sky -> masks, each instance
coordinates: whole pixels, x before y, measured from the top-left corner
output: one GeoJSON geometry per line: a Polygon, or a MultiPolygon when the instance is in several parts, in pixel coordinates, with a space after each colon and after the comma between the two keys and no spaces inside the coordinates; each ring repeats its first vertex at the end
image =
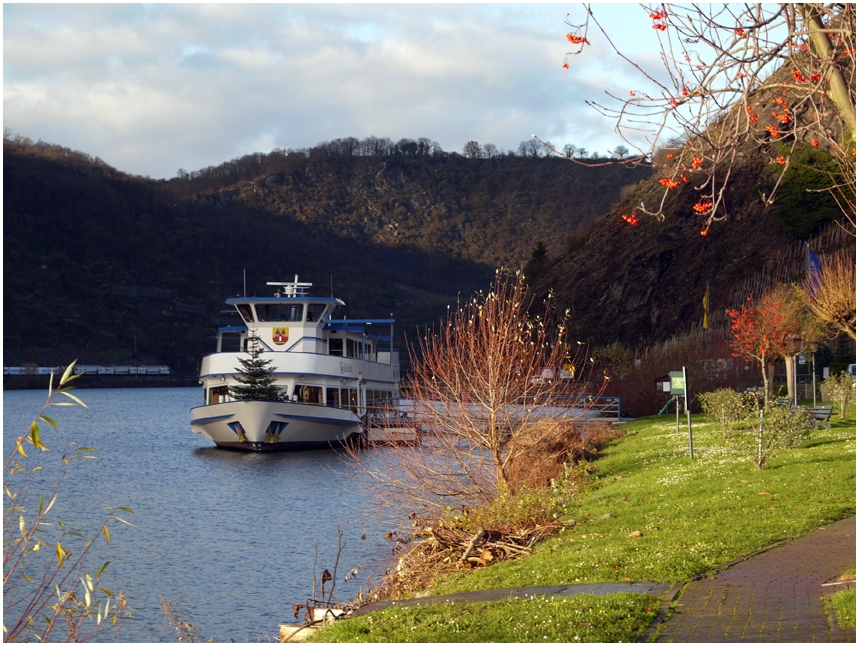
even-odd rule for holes
{"type": "MultiPolygon", "coordinates": [[[[275,148],[304,148],[342,137],[430,138],[448,152],[461,152],[466,142],[492,143],[502,150],[514,150],[534,133],[561,148],[566,143],[603,153],[624,143],[613,122],[585,104],[585,100],[604,100],[606,90],[622,97],[641,84],[641,77],[597,39],[564,70],[565,54],[570,51],[565,20],[584,21],[581,4],[4,4],[3,8],[3,126],[10,133],[88,153],[127,173],[162,178],[215,165],[254,152],[269,152],[275,148]]],[[[656,36],[645,11],[638,4],[600,4],[594,8],[622,46],[644,64],[657,63],[656,36]]]]}

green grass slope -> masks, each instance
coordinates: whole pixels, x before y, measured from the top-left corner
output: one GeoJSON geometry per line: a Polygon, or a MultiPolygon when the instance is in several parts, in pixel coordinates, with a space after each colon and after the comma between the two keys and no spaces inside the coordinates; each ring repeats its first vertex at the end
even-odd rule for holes
{"type": "Polygon", "coordinates": [[[535,597],[521,600],[461,605],[428,606],[421,608],[391,608],[371,615],[338,622],[317,632],[308,642],[454,642],[458,643],[527,642],[593,643],[634,641],[655,616],[657,604],[649,596],[625,593],[606,596],[585,595],[570,597],[535,597]]]}
{"type": "Polygon", "coordinates": [[[689,459],[685,424],[677,434],[675,421],[668,417],[644,418],[626,425],[628,435],[610,447],[597,463],[597,484],[583,500],[570,500],[567,513],[582,524],[543,544],[534,555],[445,580],[435,592],[442,593],[530,585],[620,581],[678,581],[714,571],[720,565],[855,512],[855,409],[843,420],[833,418],[831,430],[820,428],[804,447],[779,454],[762,470],[757,469],[749,456],[734,452],[721,437],[717,424],[697,415],[693,416],[694,461],[689,459]]]}
{"type": "MultiPolygon", "coordinates": [[[[544,542],[530,556],[447,577],[429,592],[434,595],[510,587],[629,581],[680,581],[716,571],[720,566],[768,546],[855,513],[856,433],[855,405],[845,419],[833,418],[831,430],[820,428],[803,447],[778,454],[760,471],[749,456],[735,451],[722,438],[717,424],[699,415],[693,416],[694,459],[689,458],[688,436],[684,425],[678,434],[672,417],[647,417],[626,425],[627,435],[609,446],[597,463],[592,485],[587,492],[566,502],[565,515],[578,521],[575,526],[544,542]]],[[[531,623],[536,627],[543,616],[531,602],[507,602],[502,611],[486,608],[419,608],[391,610],[361,618],[361,623],[348,620],[320,632],[316,641],[420,641],[416,636],[433,641],[465,641],[461,627],[468,621],[479,641],[631,641],[649,625],[657,601],[641,594],[626,607],[612,605],[610,598],[580,597],[578,610],[582,618],[614,607],[617,614],[594,622],[586,618],[540,634],[526,634],[514,627],[531,623]],[[580,631],[587,623],[630,622],[623,635],[580,631]],[[503,612],[507,629],[499,628],[494,612],[503,612]]]]}

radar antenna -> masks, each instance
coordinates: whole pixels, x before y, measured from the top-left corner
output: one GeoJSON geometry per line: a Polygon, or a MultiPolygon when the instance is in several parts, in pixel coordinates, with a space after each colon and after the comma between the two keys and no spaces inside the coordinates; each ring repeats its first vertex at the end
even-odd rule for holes
{"type": "MultiPolygon", "coordinates": [[[[296,274],[293,282],[267,282],[267,285],[282,287],[284,288],[282,295],[288,297],[297,297],[306,296],[309,288],[312,286],[312,283],[300,283],[298,280],[298,275],[296,274]]],[[[282,292],[278,291],[275,295],[280,296],[282,292]]]]}

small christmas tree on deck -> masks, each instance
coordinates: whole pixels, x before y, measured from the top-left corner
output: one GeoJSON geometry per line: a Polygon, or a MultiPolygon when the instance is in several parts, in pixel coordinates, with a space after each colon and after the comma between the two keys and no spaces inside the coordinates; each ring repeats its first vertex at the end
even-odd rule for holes
{"type": "Polygon", "coordinates": [[[248,338],[247,348],[248,358],[239,358],[241,366],[236,368],[238,375],[234,378],[241,385],[229,386],[229,394],[233,399],[241,401],[274,401],[280,399],[280,391],[274,384],[273,372],[275,367],[270,360],[261,358],[261,351],[257,337],[253,336],[248,338]]]}

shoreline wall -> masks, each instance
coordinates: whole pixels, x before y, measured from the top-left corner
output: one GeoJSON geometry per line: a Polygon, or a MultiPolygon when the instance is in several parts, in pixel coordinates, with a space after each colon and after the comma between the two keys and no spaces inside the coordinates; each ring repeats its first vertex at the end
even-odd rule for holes
{"type": "MultiPolygon", "coordinates": [[[[74,387],[79,389],[94,388],[141,388],[164,387],[199,387],[198,376],[154,375],[138,376],[94,375],[85,374],[76,379],[73,383],[74,387]]],[[[3,390],[47,389],[51,377],[44,375],[3,375],[3,390]]],[[[55,387],[58,379],[54,378],[55,387]]]]}

